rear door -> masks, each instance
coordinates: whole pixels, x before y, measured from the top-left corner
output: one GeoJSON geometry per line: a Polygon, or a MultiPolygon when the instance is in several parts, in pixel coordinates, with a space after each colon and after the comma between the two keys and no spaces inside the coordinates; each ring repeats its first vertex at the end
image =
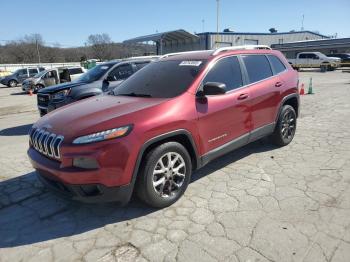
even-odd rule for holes
{"type": "Polygon", "coordinates": [[[275,119],[275,111],[279,104],[280,98],[280,89],[284,82],[279,78],[278,74],[274,75],[268,59],[266,55],[255,55],[241,55],[244,64],[249,83],[252,121],[253,126],[251,127],[255,130],[259,128],[269,128],[269,125],[274,123],[275,119]]]}
{"type": "Polygon", "coordinates": [[[207,153],[212,150],[232,141],[232,140],[237,139],[244,144],[248,138],[242,135],[248,134],[251,129],[251,123],[249,101],[250,101],[249,88],[244,87],[244,81],[239,60],[237,56],[223,58],[217,61],[206,75],[202,82],[202,86],[207,82],[218,82],[226,84],[226,94],[208,96],[204,99],[200,98],[196,99],[196,106],[198,118],[198,126],[200,133],[202,144],[202,153],[207,153]]]}
{"type": "Polygon", "coordinates": [[[309,54],[305,53],[301,54],[300,53],[297,60],[297,64],[302,67],[308,67],[309,65],[309,54]]]}

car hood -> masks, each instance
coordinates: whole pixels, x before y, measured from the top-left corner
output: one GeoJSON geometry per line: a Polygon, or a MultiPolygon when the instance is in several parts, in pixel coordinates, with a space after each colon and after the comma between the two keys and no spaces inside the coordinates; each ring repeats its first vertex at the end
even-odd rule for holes
{"type": "Polygon", "coordinates": [[[22,84],[24,85],[28,83],[35,83],[37,79],[35,78],[29,78],[25,80],[24,80],[22,84]]]}
{"type": "Polygon", "coordinates": [[[38,93],[43,94],[50,94],[55,93],[59,91],[71,88],[78,86],[84,85],[88,83],[86,82],[70,82],[68,83],[64,83],[56,85],[51,86],[40,90],[38,93]]]}
{"type": "Polygon", "coordinates": [[[103,95],[105,96],[94,97],[76,102],[53,111],[40,119],[34,125],[34,127],[47,129],[50,132],[62,135],[69,139],[79,136],[110,129],[134,123],[138,119],[144,116],[143,111],[147,109],[158,105],[168,100],[163,98],[147,98],[120,96],[103,95]]]}

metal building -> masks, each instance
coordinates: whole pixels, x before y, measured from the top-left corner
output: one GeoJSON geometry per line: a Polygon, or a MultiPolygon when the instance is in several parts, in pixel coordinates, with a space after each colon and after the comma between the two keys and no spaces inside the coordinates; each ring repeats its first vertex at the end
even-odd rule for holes
{"type": "Polygon", "coordinates": [[[331,39],[304,41],[294,42],[279,44],[273,44],[270,46],[274,49],[280,50],[288,58],[295,58],[297,53],[307,51],[317,51],[321,52],[325,54],[344,53],[350,53],[350,38],[339,38],[337,39],[331,39]]]}
{"type": "Polygon", "coordinates": [[[328,39],[328,37],[320,34],[309,31],[300,31],[280,33],[254,33],[222,32],[217,33],[215,32],[209,32],[193,34],[181,29],[179,30],[171,31],[133,38],[123,42],[126,43],[137,43],[154,42],[156,46],[157,54],[164,54],[174,52],[197,50],[206,50],[224,46],[230,46],[250,44],[257,44],[270,46],[274,44],[282,44],[288,42],[323,39],[328,39]]]}

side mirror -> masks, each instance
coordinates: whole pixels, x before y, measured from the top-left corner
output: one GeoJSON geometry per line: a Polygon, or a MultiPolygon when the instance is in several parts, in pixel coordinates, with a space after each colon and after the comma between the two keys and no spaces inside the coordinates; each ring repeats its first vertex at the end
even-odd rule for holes
{"type": "Polygon", "coordinates": [[[226,92],[226,86],[224,83],[216,82],[206,82],[203,87],[202,95],[204,96],[209,95],[218,95],[225,94],[226,92]]]}

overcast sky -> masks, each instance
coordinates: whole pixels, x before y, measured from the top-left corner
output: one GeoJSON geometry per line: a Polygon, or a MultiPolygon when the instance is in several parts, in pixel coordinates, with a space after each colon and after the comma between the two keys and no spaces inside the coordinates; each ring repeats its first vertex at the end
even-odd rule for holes
{"type": "MultiPolygon", "coordinates": [[[[4,0],[1,4],[0,37],[2,45],[7,40],[17,39],[26,34],[40,33],[48,44],[59,42],[63,47],[83,45],[89,34],[100,33],[108,33],[113,41],[120,42],[129,38],[165,31],[180,29],[184,29],[190,32],[202,32],[204,19],[204,31],[216,31],[216,0],[113,0],[47,0],[43,1],[35,0],[4,0]]],[[[325,35],[333,35],[337,33],[339,37],[350,37],[350,0],[334,0],[330,1],[316,0],[295,0],[291,1],[275,0],[256,1],[220,0],[220,30],[229,27],[238,32],[268,32],[269,28],[274,27],[280,32],[301,29],[301,20],[304,13],[304,29],[315,31],[325,35]]]]}

